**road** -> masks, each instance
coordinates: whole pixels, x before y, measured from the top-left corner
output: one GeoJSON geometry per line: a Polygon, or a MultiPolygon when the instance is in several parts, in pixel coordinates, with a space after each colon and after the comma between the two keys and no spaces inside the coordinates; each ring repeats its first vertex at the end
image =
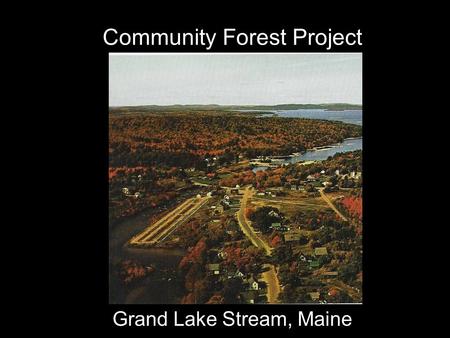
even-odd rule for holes
{"type": "MultiPolygon", "coordinates": [[[[250,199],[253,194],[253,190],[249,187],[246,187],[241,202],[239,211],[237,213],[237,217],[240,227],[246,236],[249,238],[253,245],[264,250],[269,257],[273,249],[257,235],[245,216],[245,211],[249,197],[250,199]]],[[[267,297],[269,303],[278,303],[278,296],[280,292],[280,287],[278,279],[274,265],[267,264],[264,266],[269,268],[269,270],[263,273],[262,276],[267,285],[267,297]]]]}
{"type": "Polygon", "coordinates": [[[269,270],[263,273],[262,272],[262,277],[263,281],[267,284],[267,298],[269,304],[278,303],[278,296],[280,292],[280,287],[279,282],[276,271],[274,265],[270,265],[268,264],[264,266],[269,268],[269,270]]]}
{"type": "Polygon", "coordinates": [[[280,199],[273,199],[261,197],[255,197],[253,198],[257,200],[264,201],[266,205],[271,203],[274,204],[286,204],[304,206],[308,206],[320,208],[327,208],[327,206],[325,205],[308,203],[306,202],[297,202],[280,199]]]}
{"type": "Polygon", "coordinates": [[[349,221],[348,220],[334,205],[331,200],[327,197],[323,191],[323,189],[319,189],[320,194],[322,198],[330,207],[337,215],[345,221],[349,221]]]}
{"type": "Polygon", "coordinates": [[[189,219],[208,201],[209,197],[202,197],[200,198],[194,197],[183,202],[170,212],[148,227],[141,233],[131,239],[129,244],[138,245],[153,245],[163,240],[175,230],[180,225],[189,219]]]}

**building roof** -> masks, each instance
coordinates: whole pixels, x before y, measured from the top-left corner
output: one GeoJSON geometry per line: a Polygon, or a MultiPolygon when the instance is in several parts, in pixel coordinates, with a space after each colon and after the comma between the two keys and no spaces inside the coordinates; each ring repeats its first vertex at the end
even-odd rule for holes
{"type": "Polygon", "coordinates": [[[328,272],[324,272],[323,275],[328,276],[337,276],[338,274],[338,272],[336,271],[326,271],[328,272]]]}
{"type": "Polygon", "coordinates": [[[318,292],[310,292],[309,294],[312,300],[316,300],[320,299],[320,293],[318,292]]]}
{"type": "Polygon", "coordinates": [[[318,247],[314,249],[314,254],[318,256],[328,255],[326,254],[328,254],[327,249],[326,247],[318,247]]]}
{"type": "Polygon", "coordinates": [[[311,261],[309,265],[311,266],[309,267],[319,267],[320,265],[319,261],[315,260],[314,260],[312,261],[311,261]]]}
{"type": "Polygon", "coordinates": [[[301,236],[301,234],[297,233],[288,233],[284,234],[285,241],[296,241],[300,240],[301,236]]]}
{"type": "Polygon", "coordinates": [[[208,270],[212,271],[217,270],[221,269],[220,268],[220,264],[216,263],[214,264],[208,264],[208,270]]]}

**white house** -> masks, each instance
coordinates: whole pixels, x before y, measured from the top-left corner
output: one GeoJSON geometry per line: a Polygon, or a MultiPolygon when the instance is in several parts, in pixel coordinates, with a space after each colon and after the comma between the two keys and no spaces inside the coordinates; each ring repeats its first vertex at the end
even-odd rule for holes
{"type": "Polygon", "coordinates": [[[248,280],[249,285],[249,289],[253,290],[257,290],[259,289],[259,285],[257,281],[252,277],[248,280]]]}

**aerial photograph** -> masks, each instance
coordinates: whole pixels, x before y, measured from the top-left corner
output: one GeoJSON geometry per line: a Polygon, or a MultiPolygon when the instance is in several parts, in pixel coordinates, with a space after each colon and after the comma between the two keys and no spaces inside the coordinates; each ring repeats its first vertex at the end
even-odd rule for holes
{"type": "Polygon", "coordinates": [[[326,304],[363,303],[363,188],[362,151],[363,147],[362,53],[109,53],[109,166],[108,170],[109,302],[113,304],[326,304]]]}

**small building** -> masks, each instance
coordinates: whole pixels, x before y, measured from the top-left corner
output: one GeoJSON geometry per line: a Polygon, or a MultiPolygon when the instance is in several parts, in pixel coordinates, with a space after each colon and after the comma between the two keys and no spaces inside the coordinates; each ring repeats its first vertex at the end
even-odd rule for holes
{"type": "Polygon", "coordinates": [[[338,276],[338,272],[336,271],[327,271],[323,273],[322,276],[329,278],[337,277],[338,276]]]}
{"type": "Polygon", "coordinates": [[[208,271],[211,273],[215,275],[219,275],[220,273],[220,264],[216,263],[214,264],[208,264],[208,271]]]}
{"type": "Polygon", "coordinates": [[[320,266],[320,264],[318,260],[313,260],[309,262],[309,267],[310,269],[315,268],[319,268],[320,266]]]}
{"type": "Polygon", "coordinates": [[[314,175],[308,175],[306,179],[308,180],[306,181],[315,181],[316,179],[314,175]]]}
{"type": "Polygon", "coordinates": [[[286,242],[290,242],[299,241],[301,237],[301,234],[299,233],[287,233],[283,235],[286,242]]]}
{"type": "Polygon", "coordinates": [[[253,290],[257,290],[259,289],[259,285],[257,281],[252,277],[249,280],[248,278],[249,289],[253,290]]]}
{"type": "Polygon", "coordinates": [[[276,217],[279,218],[279,214],[273,210],[271,210],[268,214],[268,216],[276,217]]]}
{"type": "Polygon", "coordinates": [[[296,185],[291,185],[291,190],[296,191],[294,190],[298,190],[298,186],[296,185]]]}
{"type": "Polygon", "coordinates": [[[288,231],[289,229],[288,227],[284,226],[280,223],[276,222],[278,223],[272,223],[270,228],[274,230],[281,231],[288,231]]]}
{"type": "Polygon", "coordinates": [[[139,192],[135,192],[134,196],[133,194],[134,198],[136,198],[136,199],[140,197],[141,197],[141,193],[139,192]]]}
{"type": "Polygon", "coordinates": [[[338,168],[335,172],[335,175],[338,176],[340,175],[340,172],[338,168]]]}
{"type": "Polygon", "coordinates": [[[323,256],[328,255],[327,248],[325,247],[318,247],[314,249],[314,252],[315,256],[323,256]]]}
{"type": "Polygon", "coordinates": [[[244,277],[244,275],[240,270],[236,270],[235,274],[234,275],[235,277],[240,278],[244,277]]]}
{"type": "Polygon", "coordinates": [[[263,196],[266,194],[263,192],[259,192],[258,191],[257,196],[263,196]]]}
{"type": "Polygon", "coordinates": [[[129,189],[127,187],[123,187],[125,188],[122,188],[122,193],[126,195],[130,194],[129,193],[129,189]]]}
{"type": "Polygon", "coordinates": [[[201,198],[201,196],[202,195],[198,194],[197,193],[196,198],[201,198]]]}
{"type": "Polygon", "coordinates": [[[311,299],[311,300],[316,301],[320,299],[320,293],[318,292],[310,292],[309,295],[311,299]]]}
{"type": "Polygon", "coordinates": [[[227,252],[226,252],[222,250],[217,253],[219,254],[217,254],[220,259],[226,259],[228,255],[227,252]]]}

